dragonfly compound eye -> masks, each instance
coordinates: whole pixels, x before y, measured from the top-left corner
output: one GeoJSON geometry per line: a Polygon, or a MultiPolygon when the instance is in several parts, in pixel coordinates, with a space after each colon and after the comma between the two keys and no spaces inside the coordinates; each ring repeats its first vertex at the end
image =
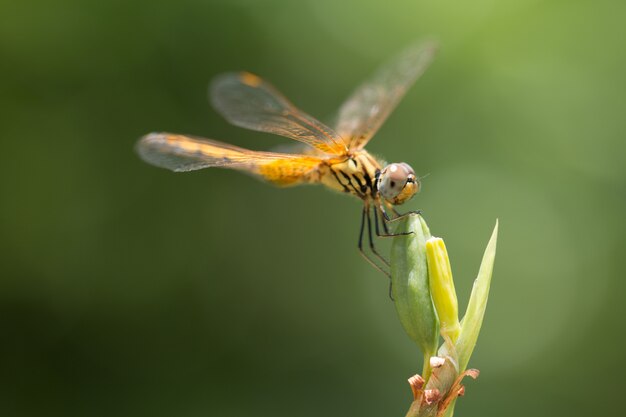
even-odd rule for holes
{"type": "Polygon", "coordinates": [[[394,163],[385,167],[381,172],[378,182],[378,190],[384,199],[395,205],[401,204],[410,199],[420,188],[420,184],[412,168],[407,163],[394,163]]]}

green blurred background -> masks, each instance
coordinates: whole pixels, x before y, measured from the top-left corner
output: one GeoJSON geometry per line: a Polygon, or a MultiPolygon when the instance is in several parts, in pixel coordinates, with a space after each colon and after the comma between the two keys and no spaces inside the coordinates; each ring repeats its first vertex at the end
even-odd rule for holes
{"type": "Polygon", "coordinates": [[[387,280],[361,260],[356,248],[360,203],[316,186],[280,190],[232,171],[210,170],[177,175],[145,164],[132,152],[135,141],[144,133],[161,130],[207,136],[255,149],[266,149],[288,140],[231,127],[208,107],[206,91],[209,80],[221,71],[247,69],[269,79],[300,107],[323,120],[329,120],[344,98],[381,63],[416,38],[434,34],[442,45],[436,60],[367,148],[391,161],[408,161],[424,179],[423,190],[406,208],[422,209],[433,233],[447,240],[462,310],[496,217],[501,223],[492,293],[481,337],[470,365],[483,371],[456,408],[459,416],[567,416],[618,415],[623,388],[626,308],[624,301],[626,181],[625,3],[616,1],[530,0],[481,0],[341,1],[337,0],[105,1],[64,0],[56,2],[0,1],[0,269],[0,416],[403,416],[412,397],[405,379],[420,369],[420,354],[403,332],[387,294],[387,280]]]}

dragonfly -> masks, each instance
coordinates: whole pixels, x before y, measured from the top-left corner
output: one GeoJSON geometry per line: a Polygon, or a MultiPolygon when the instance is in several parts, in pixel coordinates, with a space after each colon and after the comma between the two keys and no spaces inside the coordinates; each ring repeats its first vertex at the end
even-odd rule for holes
{"type": "Polygon", "coordinates": [[[412,44],[380,68],[353,92],[340,108],[333,129],[299,109],[272,85],[258,76],[248,72],[230,72],[216,77],[210,85],[209,94],[213,107],[231,124],[256,131],[272,133],[298,141],[288,152],[255,151],[214,140],[179,134],[159,132],[147,134],[140,139],[136,148],[141,158],[148,163],[177,172],[191,171],[211,167],[229,168],[250,173],[272,184],[283,187],[301,184],[321,184],[331,189],[357,197],[363,202],[358,243],[358,250],[369,263],[389,276],[389,262],[376,250],[372,230],[373,225],[377,236],[397,236],[389,231],[388,223],[403,216],[394,208],[412,198],[421,189],[421,181],[411,166],[405,162],[387,164],[371,155],[364,147],[384,123],[410,87],[425,71],[433,59],[437,46],[433,41],[423,41],[412,44]],[[364,248],[364,235],[368,239],[369,253],[364,248]]]}

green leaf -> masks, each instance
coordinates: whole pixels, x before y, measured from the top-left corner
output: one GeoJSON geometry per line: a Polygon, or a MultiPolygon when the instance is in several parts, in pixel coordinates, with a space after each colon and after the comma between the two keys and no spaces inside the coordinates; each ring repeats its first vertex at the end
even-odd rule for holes
{"type": "Polygon", "coordinates": [[[465,315],[461,322],[461,331],[456,344],[456,349],[460,371],[463,372],[466,368],[476,343],[481,327],[487,303],[496,251],[496,247],[498,230],[498,223],[497,220],[493,232],[484,254],[477,278],[474,283],[469,302],[465,315]]]}
{"type": "Polygon", "coordinates": [[[439,336],[439,323],[430,295],[426,249],[426,241],[431,237],[428,227],[420,215],[409,215],[397,221],[399,222],[396,232],[408,231],[413,233],[406,235],[401,235],[394,237],[391,250],[391,257],[392,293],[398,315],[402,325],[409,336],[420,348],[424,356],[424,367],[423,378],[428,379],[430,372],[429,358],[436,353],[439,336]]]}

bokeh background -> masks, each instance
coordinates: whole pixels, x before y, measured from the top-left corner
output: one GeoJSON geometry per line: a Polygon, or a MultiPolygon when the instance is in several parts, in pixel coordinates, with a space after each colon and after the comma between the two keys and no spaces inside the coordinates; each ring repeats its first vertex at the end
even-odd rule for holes
{"type": "Polygon", "coordinates": [[[246,69],[268,78],[301,108],[328,121],[345,97],[380,64],[417,37],[436,36],[442,45],[436,60],[368,146],[373,153],[412,164],[425,179],[422,192],[406,208],[422,209],[433,233],[447,239],[462,310],[496,217],[501,224],[491,297],[483,330],[471,364],[483,372],[456,408],[459,416],[556,416],[618,415],[624,386],[625,312],[626,117],[624,2],[561,0],[416,0],[406,1],[270,0],[92,1],[0,1],[0,330],[0,415],[5,416],[383,416],[403,416],[412,398],[406,379],[420,369],[420,354],[404,334],[387,294],[387,280],[361,260],[356,248],[360,202],[316,187],[277,189],[235,172],[215,169],[177,175],[142,163],[132,149],[137,138],[150,131],[170,131],[211,137],[255,149],[266,149],[288,140],[231,127],[208,107],[206,92],[209,79],[222,71],[246,69]]]}

